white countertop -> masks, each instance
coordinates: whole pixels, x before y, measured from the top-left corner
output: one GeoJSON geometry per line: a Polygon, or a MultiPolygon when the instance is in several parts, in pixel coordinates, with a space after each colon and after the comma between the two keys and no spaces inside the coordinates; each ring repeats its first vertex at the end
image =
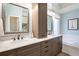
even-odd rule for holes
{"type": "Polygon", "coordinates": [[[45,38],[39,38],[41,39],[33,38],[25,38],[22,40],[10,41],[12,42],[9,41],[8,43],[8,41],[6,42],[2,41],[4,42],[0,41],[0,52],[6,51],[17,48],[24,46],[30,45],[36,43],[46,40],[48,40],[52,38],[54,38],[62,35],[54,36],[51,35],[45,38]]]}

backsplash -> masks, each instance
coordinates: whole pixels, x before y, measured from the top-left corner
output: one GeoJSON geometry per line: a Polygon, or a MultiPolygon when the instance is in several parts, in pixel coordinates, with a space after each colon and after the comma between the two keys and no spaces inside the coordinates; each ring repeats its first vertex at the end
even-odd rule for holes
{"type": "MultiPolygon", "coordinates": [[[[9,40],[13,38],[17,38],[18,34],[6,34],[2,36],[0,36],[0,41],[9,40]]],[[[33,36],[29,33],[19,33],[20,36],[26,38],[31,38],[33,36]]]]}

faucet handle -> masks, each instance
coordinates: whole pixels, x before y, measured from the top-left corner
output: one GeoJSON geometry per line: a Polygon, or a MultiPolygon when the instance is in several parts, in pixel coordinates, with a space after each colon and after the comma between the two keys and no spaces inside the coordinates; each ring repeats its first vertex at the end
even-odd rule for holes
{"type": "Polygon", "coordinates": [[[13,39],[16,40],[16,38],[13,39]]]}
{"type": "Polygon", "coordinates": [[[23,39],[23,37],[20,38],[23,39]]]}
{"type": "Polygon", "coordinates": [[[17,39],[15,38],[11,38],[15,41],[17,39]]]}
{"type": "Polygon", "coordinates": [[[17,39],[19,40],[20,39],[20,35],[18,33],[17,39]]]}

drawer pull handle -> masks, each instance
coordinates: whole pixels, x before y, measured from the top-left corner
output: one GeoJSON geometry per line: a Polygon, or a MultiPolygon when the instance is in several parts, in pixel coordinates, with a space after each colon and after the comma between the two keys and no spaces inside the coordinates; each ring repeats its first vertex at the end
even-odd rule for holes
{"type": "Polygon", "coordinates": [[[48,46],[45,46],[46,49],[48,46]]]}
{"type": "Polygon", "coordinates": [[[47,50],[46,50],[45,53],[49,51],[47,50]]]}

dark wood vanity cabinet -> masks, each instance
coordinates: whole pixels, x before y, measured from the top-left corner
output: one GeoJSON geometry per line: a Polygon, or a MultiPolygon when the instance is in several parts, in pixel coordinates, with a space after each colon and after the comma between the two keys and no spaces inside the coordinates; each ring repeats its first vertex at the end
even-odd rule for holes
{"type": "Polygon", "coordinates": [[[39,29],[38,27],[39,31],[39,38],[42,37],[40,38],[45,37],[47,37],[47,3],[39,3],[38,7],[39,5],[39,9],[38,14],[39,12],[38,18],[39,24],[38,22],[39,26],[38,24],[39,29]]]}
{"type": "Polygon", "coordinates": [[[51,55],[56,55],[62,51],[62,36],[58,37],[57,37],[51,40],[51,53],[52,51],[51,55]]]}
{"type": "Polygon", "coordinates": [[[54,56],[61,52],[62,48],[62,36],[61,36],[47,40],[45,40],[41,42],[36,43],[29,45],[17,48],[16,48],[12,50],[1,52],[0,51],[0,56],[54,56]]]}
{"type": "Polygon", "coordinates": [[[32,27],[33,37],[42,38],[42,37],[46,37],[47,35],[47,3],[33,3],[32,6],[32,27]]]}
{"type": "Polygon", "coordinates": [[[52,40],[47,40],[40,43],[40,45],[41,49],[40,47],[40,52],[41,54],[39,55],[44,56],[50,56],[51,54],[51,45],[50,41],[52,40]]]}
{"type": "Polygon", "coordinates": [[[58,37],[58,48],[59,54],[62,50],[62,36],[58,37]]]}
{"type": "Polygon", "coordinates": [[[41,53],[40,51],[41,54],[39,55],[46,56],[54,56],[58,54],[62,51],[62,36],[61,36],[48,40],[41,42],[40,45],[41,49],[40,47],[41,51],[40,49],[41,53]]]}
{"type": "Polygon", "coordinates": [[[38,55],[39,57],[40,53],[40,43],[36,43],[31,45],[30,45],[22,47],[21,47],[11,50],[3,52],[0,53],[1,56],[37,56],[38,55]]]}
{"type": "Polygon", "coordinates": [[[40,54],[40,43],[34,43],[36,44],[29,45],[25,47],[17,49],[18,51],[17,56],[37,56],[35,55],[39,56],[40,54]]]}

